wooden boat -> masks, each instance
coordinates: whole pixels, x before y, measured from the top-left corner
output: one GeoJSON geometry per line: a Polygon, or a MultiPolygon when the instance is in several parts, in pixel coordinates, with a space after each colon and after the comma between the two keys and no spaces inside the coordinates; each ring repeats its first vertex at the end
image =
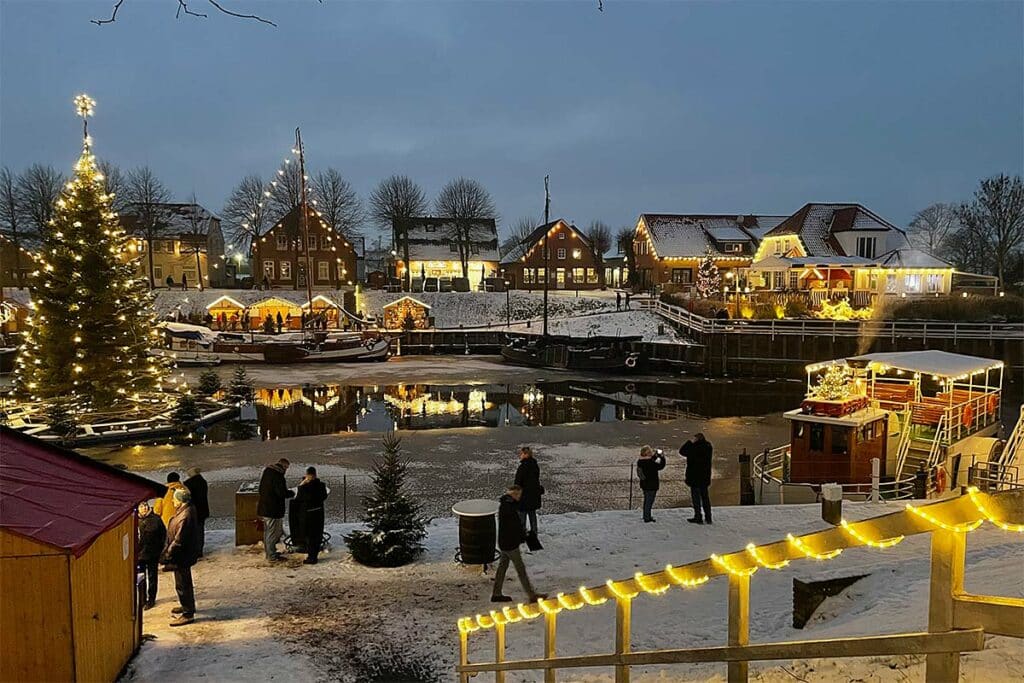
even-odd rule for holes
{"type": "Polygon", "coordinates": [[[279,364],[311,362],[352,362],[385,361],[390,354],[390,340],[383,337],[364,339],[356,332],[353,337],[328,339],[301,344],[283,343],[267,343],[261,348],[265,362],[279,364]]]}
{"type": "Polygon", "coordinates": [[[642,337],[594,337],[579,339],[566,336],[550,336],[514,337],[503,347],[501,352],[504,359],[514,364],[538,367],[573,370],[617,372],[635,372],[644,365],[644,359],[640,353],[632,350],[631,343],[640,341],[642,337]]]}

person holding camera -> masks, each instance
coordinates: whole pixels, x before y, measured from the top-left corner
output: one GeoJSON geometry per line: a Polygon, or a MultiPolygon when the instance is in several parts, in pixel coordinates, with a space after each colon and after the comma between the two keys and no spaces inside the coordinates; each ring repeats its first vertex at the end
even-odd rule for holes
{"type": "Polygon", "coordinates": [[[639,458],[636,465],[640,487],[643,493],[643,523],[656,522],[652,516],[652,510],[660,484],[659,473],[667,465],[662,449],[655,450],[650,445],[645,445],[641,449],[639,458]]]}
{"type": "Polygon", "coordinates": [[[687,461],[685,483],[690,487],[692,502],[694,509],[694,517],[686,521],[696,524],[712,524],[712,517],[709,493],[709,487],[711,482],[713,449],[711,443],[707,441],[702,433],[696,433],[693,438],[682,444],[679,452],[687,461]]]}

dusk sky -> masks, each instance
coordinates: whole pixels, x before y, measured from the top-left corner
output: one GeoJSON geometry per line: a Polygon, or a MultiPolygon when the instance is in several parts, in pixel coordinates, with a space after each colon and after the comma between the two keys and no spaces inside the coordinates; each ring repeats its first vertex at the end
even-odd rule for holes
{"type": "Polygon", "coordinates": [[[583,225],[596,218],[616,226],[633,225],[640,212],[791,213],[807,201],[859,201],[902,226],[928,203],[967,200],[982,176],[1022,172],[1024,143],[1024,2],[770,3],[624,2],[620,0],[565,2],[260,2],[225,0],[225,6],[259,13],[279,23],[277,28],[217,14],[202,0],[189,3],[211,17],[175,19],[176,0],[125,0],[116,23],[99,28],[88,20],[108,16],[113,1],[0,0],[0,162],[18,172],[33,162],[49,163],[68,173],[78,151],[80,133],[70,100],[86,91],[99,102],[92,128],[98,155],[126,168],[149,164],[182,202],[192,194],[215,213],[243,174],[273,175],[292,144],[294,127],[301,126],[311,170],[336,166],[365,198],[377,181],[393,172],[410,175],[433,197],[447,179],[462,175],[478,179],[492,192],[505,225],[524,215],[542,215],[544,174],[551,174],[553,214],[583,225]]]}

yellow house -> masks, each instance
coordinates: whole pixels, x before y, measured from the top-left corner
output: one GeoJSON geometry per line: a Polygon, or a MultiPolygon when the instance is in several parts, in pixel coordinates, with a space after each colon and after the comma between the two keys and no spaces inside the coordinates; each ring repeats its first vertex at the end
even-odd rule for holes
{"type": "Polygon", "coordinates": [[[197,204],[165,203],[144,211],[139,205],[130,205],[121,215],[122,222],[132,239],[129,245],[130,254],[136,257],[137,271],[140,277],[151,278],[155,287],[182,287],[183,283],[189,288],[224,287],[228,280],[224,258],[224,242],[219,218],[197,204]],[[153,212],[158,216],[158,229],[149,232],[153,238],[149,240],[141,224],[141,216],[153,212]]]}

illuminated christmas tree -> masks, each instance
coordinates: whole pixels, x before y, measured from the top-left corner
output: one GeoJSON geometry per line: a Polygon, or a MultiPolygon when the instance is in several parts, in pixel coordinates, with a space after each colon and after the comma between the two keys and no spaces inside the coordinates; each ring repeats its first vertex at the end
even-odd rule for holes
{"type": "Polygon", "coordinates": [[[851,392],[850,380],[852,376],[847,367],[840,365],[831,365],[819,379],[817,385],[811,388],[810,397],[823,400],[834,401],[844,400],[850,396],[851,392]]]}
{"type": "Polygon", "coordinates": [[[721,289],[721,275],[717,266],[714,262],[710,249],[708,249],[698,268],[695,285],[698,295],[702,298],[709,298],[718,294],[721,289]]]}
{"type": "Polygon", "coordinates": [[[128,255],[128,239],[111,207],[112,196],[105,193],[104,178],[98,167],[86,125],[96,103],[86,95],[75,97],[76,110],[83,120],[84,147],[70,180],[57,202],[54,215],[44,236],[30,284],[33,311],[18,360],[17,376],[19,387],[34,400],[68,397],[80,407],[107,407],[135,397],[140,392],[159,388],[166,371],[163,364],[147,355],[157,335],[150,295],[144,281],[136,278],[134,265],[128,255]]]}

